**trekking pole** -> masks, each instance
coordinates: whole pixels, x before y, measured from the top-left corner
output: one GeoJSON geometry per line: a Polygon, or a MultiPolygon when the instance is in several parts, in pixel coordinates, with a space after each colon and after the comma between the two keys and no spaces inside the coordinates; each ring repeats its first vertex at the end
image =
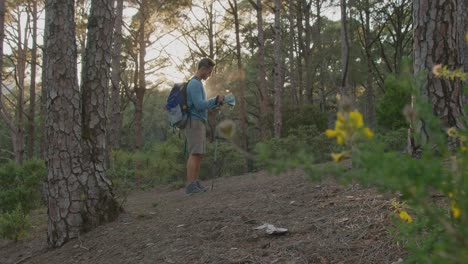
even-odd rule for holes
{"type": "MultiPolygon", "coordinates": [[[[218,143],[218,139],[217,130],[215,127],[215,133],[214,131],[215,137],[215,145],[214,160],[212,168],[212,177],[211,188],[211,192],[214,188],[214,183],[218,169],[217,155],[218,143]]],[[[219,120],[220,110],[218,110],[215,120],[217,125],[219,120]]]]}

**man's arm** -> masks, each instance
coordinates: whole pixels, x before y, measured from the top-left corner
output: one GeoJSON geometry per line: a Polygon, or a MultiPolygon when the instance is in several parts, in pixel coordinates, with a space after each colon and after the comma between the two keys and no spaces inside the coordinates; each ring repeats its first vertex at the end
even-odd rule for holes
{"type": "Polygon", "coordinates": [[[208,100],[204,100],[203,95],[202,89],[203,89],[199,83],[194,82],[190,82],[187,87],[187,93],[188,95],[192,100],[193,105],[197,111],[201,111],[209,109],[216,107],[216,97],[208,100]]]}

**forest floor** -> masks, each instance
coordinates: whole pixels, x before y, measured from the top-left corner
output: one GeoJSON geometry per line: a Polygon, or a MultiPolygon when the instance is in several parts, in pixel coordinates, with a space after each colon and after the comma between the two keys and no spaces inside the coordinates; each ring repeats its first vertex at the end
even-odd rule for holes
{"type": "MultiPolygon", "coordinates": [[[[183,189],[174,190],[168,187],[132,192],[124,205],[125,211],[116,221],[102,226],[71,241],[58,249],[48,249],[46,241],[46,210],[39,210],[34,216],[34,228],[28,239],[18,242],[0,240],[0,264],[35,263],[39,264],[92,263],[177,263],[217,263],[221,264],[262,263],[396,263],[407,254],[390,235],[393,211],[390,204],[391,195],[382,195],[373,190],[354,184],[343,187],[330,178],[314,183],[302,171],[293,171],[279,175],[270,175],[264,172],[217,179],[214,183],[214,189],[206,193],[186,196],[183,189]],[[288,229],[288,233],[281,235],[268,235],[265,231],[254,229],[265,223],[288,229]]],[[[204,183],[211,187],[211,180],[204,183]]]]}

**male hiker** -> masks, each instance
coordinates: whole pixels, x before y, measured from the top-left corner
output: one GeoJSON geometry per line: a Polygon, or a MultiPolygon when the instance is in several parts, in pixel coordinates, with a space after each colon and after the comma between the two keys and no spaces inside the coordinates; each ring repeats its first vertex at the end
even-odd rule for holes
{"type": "Polygon", "coordinates": [[[221,105],[224,100],[224,96],[220,95],[208,100],[206,98],[206,93],[202,81],[207,79],[211,76],[215,63],[212,59],[204,58],[198,62],[198,70],[190,81],[187,86],[187,104],[190,110],[190,119],[185,129],[187,141],[189,156],[187,163],[187,185],[185,191],[188,194],[198,193],[207,191],[207,189],[202,186],[198,180],[202,159],[205,152],[206,138],[206,125],[208,114],[208,109],[213,109],[221,105]]]}

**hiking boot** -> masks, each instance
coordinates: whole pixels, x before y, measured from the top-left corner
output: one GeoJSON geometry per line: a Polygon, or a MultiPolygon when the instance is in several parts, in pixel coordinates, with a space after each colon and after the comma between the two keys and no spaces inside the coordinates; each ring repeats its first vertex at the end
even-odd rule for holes
{"type": "Polygon", "coordinates": [[[203,191],[203,192],[207,192],[208,190],[208,189],[201,185],[200,181],[197,180],[196,183],[197,187],[203,191]]]}
{"type": "Polygon", "coordinates": [[[185,189],[185,193],[189,195],[193,194],[200,193],[204,192],[204,190],[199,188],[196,181],[194,182],[193,182],[187,185],[185,189]]]}

